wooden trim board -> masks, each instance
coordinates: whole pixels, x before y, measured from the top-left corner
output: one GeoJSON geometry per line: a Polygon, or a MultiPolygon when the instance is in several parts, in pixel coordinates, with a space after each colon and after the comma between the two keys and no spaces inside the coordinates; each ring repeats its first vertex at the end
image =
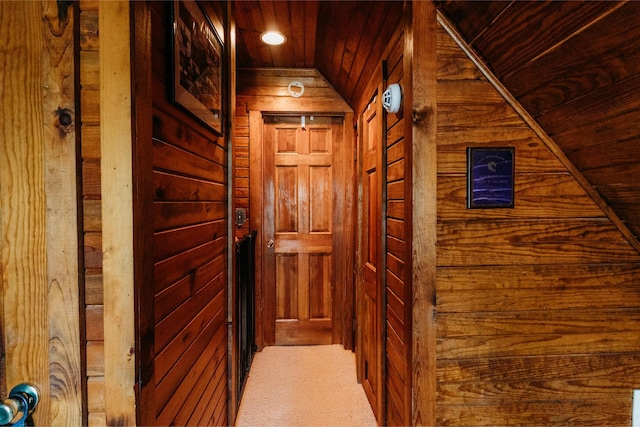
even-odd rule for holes
{"type": "Polygon", "coordinates": [[[136,425],[135,405],[135,312],[134,307],[132,165],[131,46],[129,2],[124,1],[99,2],[100,51],[100,99],[101,147],[101,166],[103,250],[105,382],[106,425],[136,425]]]}

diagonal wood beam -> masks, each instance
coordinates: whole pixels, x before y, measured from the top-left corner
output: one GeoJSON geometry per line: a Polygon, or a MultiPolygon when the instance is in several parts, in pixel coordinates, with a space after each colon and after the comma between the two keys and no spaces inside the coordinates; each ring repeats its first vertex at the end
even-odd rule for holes
{"type": "Polygon", "coordinates": [[[521,117],[536,134],[553,154],[557,157],[587,194],[619,230],[630,244],[640,253],[640,241],[624,222],[584,176],[553,139],[544,130],[491,71],[479,56],[466,42],[450,21],[438,10],[437,15],[438,22],[453,39],[486,78],[496,89],[507,102],[521,117]]]}

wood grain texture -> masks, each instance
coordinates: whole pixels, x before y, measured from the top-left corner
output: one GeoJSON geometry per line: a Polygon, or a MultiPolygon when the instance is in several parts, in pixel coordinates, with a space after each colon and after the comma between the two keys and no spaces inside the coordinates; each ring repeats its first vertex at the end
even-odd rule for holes
{"type": "Polygon", "coordinates": [[[334,251],[337,255],[335,270],[337,282],[346,284],[336,289],[336,298],[337,304],[332,308],[334,315],[334,331],[333,342],[341,342],[345,349],[353,350],[355,346],[355,340],[353,328],[353,319],[355,319],[355,289],[353,285],[355,277],[355,242],[356,236],[354,232],[356,228],[355,220],[356,200],[356,164],[353,155],[356,151],[355,131],[351,125],[354,121],[354,113],[346,113],[344,117],[343,133],[342,137],[343,145],[339,150],[340,154],[338,159],[334,160],[337,168],[340,172],[340,178],[345,184],[341,199],[337,204],[335,216],[338,219],[335,224],[337,235],[343,236],[339,239],[333,239],[334,251]]]}
{"type": "Polygon", "coordinates": [[[637,5],[631,4],[625,5],[621,2],[614,5],[607,15],[591,26],[588,31],[583,31],[567,40],[561,49],[556,49],[538,57],[528,65],[515,70],[503,78],[503,82],[514,89],[513,95],[518,97],[527,110],[535,116],[544,111],[548,111],[583,93],[590,92],[598,88],[626,78],[638,72],[636,61],[629,62],[629,67],[618,68],[606,66],[606,64],[631,58],[638,42],[635,29],[638,13],[637,5]],[[586,43],[591,43],[589,55],[581,56],[567,55],[566,52],[586,43]],[[617,26],[617,37],[611,37],[611,25],[617,26]],[[537,74],[535,79],[524,77],[531,72],[537,74]],[[598,61],[592,61],[597,55],[598,61]]]}
{"type": "MultiPolygon", "coordinates": [[[[263,209],[263,163],[262,144],[250,144],[250,166],[251,174],[249,184],[249,200],[251,212],[255,213],[248,218],[251,229],[259,230],[263,229],[263,217],[261,213],[263,209]]],[[[275,327],[263,320],[268,316],[269,307],[265,307],[264,302],[266,297],[261,273],[256,275],[255,280],[255,339],[256,345],[260,351],[265,345],[273,345],[273,341],[266,341],[266,337],[272,337],[275,333],[275,327]]],[[[262,113],[258,111],[249,111],[249,138],[262,140],[262,113]]],[[[255,250],[255,256],[256,268],[263,266],[264,258],[262,250],[255,250]]],[[[256,248],[264,247],[265,243],[261,232],[256,235],[256,248]]]]}
{"type": "Polygon", "coordinates": [[[464,1],[449,1],[439,0],[434,3],[441,9],[445,9],[450,19],[459,23],[459,32],[464,35],[467,40],[472,41],[476,39],[488,25],[496,19],[510,5],[505,2],[486,2],[464,1]],[[461,19],[473,11],[474,20],[467,20],[461,19]]]}
{"type": "Polygon", "coordinates": [[[244,208],[247,215],[247,220],[242,226],[236,226],[235,231],[235,237],[240,238],[250,232],[250,223],[248,220],[252,215],[248,210],[250,203],[249,199],[250,163],[249,130],[249,114],[243,106],[238,106],[235,111],[233,151],[233,171],[234,180],[232,184],[234,193],[234,208],[244,208]]]}
{"type": "Polygon", "coordinates": [[[153,388],[153,353],[150,349],[150,337],[153,333],[154,321],[154,290],[148,279],[153,276],[153,266],[149,254],[153,253],[154,244],[153,223],[148,219],[152,217],[153,207],[150,195],[154,190],[153,171],[153,157],[148,154],[152,152],[153,140],[153,118],[152,99],[153,83],[151,66],[152,46],[150,41],[152,30],[151,13],[149,3],[137,2],[132,5],[132,29],[133,105],[133,137],[132,146],[133,180],[132,186],[134,233],[134,282],[136,286],[135,298],[136,308],[135,318],[136,338],[135,352],[136,356],[136,421],[139,425],[148,423],[148,412],[145,407],[153,388]]]}
{"type": "Polygon", "coordinates": [[[134,424],[136,419],[134,386],[135,382],[135,323],[133,261],[133,235],[132,142],[131,71],[129,5],[125,2],[100,3],[99,13],[101,77],[100,90],[100,122],[110,124],[101,128],[101,193],[102,197],[104,308],[105,325],[110,325],[105,331],[105,405],[107,424],[118,425],[134,424]]]}
{"type": "Polygon", "coordinates": [[[80,155],[82,159],[82,195],[83,199],[82,210],[83,219],[82,224],[84,251],[84,303],[91,308],[90,314],[100,313],[101,318],[94,317],[94,322],[87,323],[85,334],[100,336],[100,340],[86,340],[86,378],[82,380],[86,385],[87,400],[86,409],[86,424],[94,426],[106,426],[106,416],[104,402],[104,377],[105,363],[104,340],[104,294],[102,276],[102,206],[100,199],[100,119],[96,115],[95,98],[99,99],[100,89],[100,41],[98,29],[98,2],[80,1],[79,6],[80,18],[79,23],[80,67],[80,105],[93,107],[86,113],[81,109],[82,116],[76,119],[82,123],[80,130],[80,155]]]}
{"type": "Polygon", "coordinates": [[[343,113],[353,111],[350,107],[317,70],[313,69],[238,69],[238,94],[237,101],[239,105],[251,111],[263,111],[333,113],[343,113]],[[289,83],[294,80],[301,81],[305,86],[305,94],[298,98],[294,98],[289,95],[287,90],[289,83]],[[312,91],[307,95],[307,87],[312,91]],[[258,88],[262,88],[258,93],[258,88]]]}
{"type": "Polygon", "coordinates": [[[372,79],[377,85],[369,103],[360,120],[362,124],[360,128],[358,154],[361,161],[359,183],[362,193],[361,212],[362,210],[361,231],[358,237],[358,245],[362,254],[358,267],[360,279],[357,283],[361,297],[358,302],[357,319],[360,336],[358,343],[360,350],[358,361],[359,368],[362,373],[363,388],[375,416],[379,423],[384,423],[386,409],[383,402],[385,393],[384,354],[383,346],[385,333],[384,302],[384,219],[386,209],[383,198],[384,190],[384,133],[383,112],[380,99],[376,96],[381,90],[380,74],[376,73],[372,79]]]}
{"type": "MultiPolygon", "coordinates": [[[[103,306],[104,300],[102,270],[102,216],[100,176],[100,145],[101,135],[99,119],[95,117],[96,108],[92,108],[91,118],[85,116],[85,112],[81,109],[82,116],[75,120],[81,122],[80,133],[81,144],[80,150],[82,173],[82,191],[83,203],[82,207],[83,257],[84,304],[94,309],[84,313],[87,319],[91,319],[91,314],[100,314],[101,318],[94,316],[93,325],[89,331],[99,327],[104,328],[104,317],[103,306]]],[[[80,106],[88,106],[88,99],[93,100],[99,96],[100,80],[99,32],[98,3],[79,2],[79,38],[80,56],[79,60],[80,106]]],[[[102,401],[100,405],[87,404],[86,413],[86,422],[90,425],[106,425],[104,401],[104,375],[105,369],[104,330],[99,333],[100,340],[86,339],[86,380],[87,402],[102,401]],[[101,387],[95,386],[99,380],[101,387]]]]}
{"type": "MultiPolygon", "coordinates": [[[[228,425],[227,386],[230,373],[227,358],[229,352],[228,325],[229,248],[234,244],[229,238],[229,145],[226,136],[219,136],[184,110],[178,108],[169,97],[172,82],[169,73],[155,71],[156,67],[166,68],[171,60],[166,54],[165,36],[170,20],[170,5],[161,1],[147,4],[150,33],[141,44],[149,49],[150,56],[144,63],[150,70],[152,96],[148,97],[151,103],[148,117],[142,117],[150,128],[146,142],[148,163],[148,183],[140,192],[142,206],[148,207],[148,217],[138,219],[147,222],[150,253],[140,254],[149,271],[144,279],[149,293],[146,336],[142,351],[147,357],[145,390],[141,395],[141,418],[145,424],[156,425],[177,424],[228,425]]],[[[226,20],[223,5],[210,3],[205,7],[216,27],[224,28],[226,20]]]]}
{"type": "MultiPolygon", "coordinates": [[[[411,421],[411,387],[412,334],[411,327],[412,309],[410,304],[412,289],[411,270],[411,245],[409,233],[411,221],[411,208],[406,205],[411,199],[411,147],[407,136],[411,131],[411,123],[406,117],[407,105],[396,114],[387,114],[385,122],[384,157],[386,175],[383,192],[386,200],[386,217],[384,221],[385,245],[385,322],[384,333],[386,337],[384,372],[385,380],[384,388],[386,397],[385,414],[387,425],[408,425],[411,421]]],[[[405,55],[406,28],[401,25],[392,39],[383,57],[386,62],[387,83],[397,83],[407,88],[407,82],[411,77],[410,64],[405,55]]]]}
{"type": "MultiPolygon", "coordinates": [[[[637,23],[640,16],[640,6],[634,1],[587,3],[564,2],[542,3],[476,4],[472,2],[437,1],[437,6],[451,21],[476,56],[484,62],[521,106],[537,123],[533,126],[552,137],[559,150],[584,177],[581,183],[600,208],[617,223],[637,250],[640,231],[640,219],[635,208],[637,204],[636,177],[640,171],[636,157],[639,132],[637,124],[640,65],[638,50],[637,23]],[[615,158],[605,153],[619,154],[615,158]]],[[[468,66],[447,44],[442,53],[452,60],[442,61],[440,71],[448,80],[477,79],[468,66]]],[[[463,110],[450,116],[456,118],[468,117],[469,111],[463,110]]]]}
{"type": "Polygon", "coordinates": [[[332,302],[342,299],[334,294],[340,286],[336,286],[334,273],[337,260],[332,248],[340,248],[333,242],[342,240],[336,233],[342,218],[337,216],[336,209],[341,209],[344,197],[338,184],[344,181],[343,172],[334,165],[333,158],[343,155],[343,126],[341,118],[318,118],[302,128],[297,117],[264,117],[263,136],[263,147],[265,190],[265,200],[273,193],[275,204],[265,205],[265,216],[273,216],[274,221],[264,232],[265,238],[272,238],[276,244],[270,252],[274,252],[273,263],[265,266],[265,281],[276,287],[267,291],[275,295],[276,317],[266,321],[275,322],[275,344],[329,344],[333,337],[332,321],[334,309],[332,302]],[[321,320],[323,328],[315,327],[321,320]]]}
{"type": "Polygon", "coordinates": [[[592,22],[617,7],[616,2],[602,2],[586,4],[571,2],[561,2],[559,3],[538,3],[534,4],[516,3],[509,4],[505,12],[488,25],[492,31],[485,31],[473,41],[473,46],[483,52],[489,63],[500,64],[493,69],[500,78],[528,63],[531,58],[535,58],[547,51],[556,47],[558,40],[566,40],[576,33],[582,30],[592,22]],[[536,33],[537,43],[531,44],[526,42],[532,33],[536,33]],[[545,25],[545,21],[554,20],[554,25],[545,25]],[[508,38],[511,42],[507,43],[499,42],[508,38]]]}
{"type": "Polygon", "coordinates": [[[43,114],[45,145],[45,190],[47,197],[47,263],[49,290],[50,375],[51,387],[51,424],[69,425],[83,423],[82,402],[82,378],[79,310],[68,309],[79,306],[78,258],[72,254],[78,254],[78,224],[73,219],[78,218],[78,198],[76,164],[76,112],[75,89],[74,30],[77,25],[77,9],[51,1],[45,3],[44,15],[44,48],[43,63],[44,85],[50,89],[44,95],[43,114]]]}
{"type": "Polygon", "coordinates": [[[412,388],[413,392],[412,425],[436,425],[436,338],[435,319],[436,267],[436,228],[438,212],[437,197],[437,125],[440,119],[439,98],[440,87],[437,83],[437,50],[429,48],[437,44],[436,10],[431,2],[417,2],[412,5],[411,30],[414,38],[406,41],[412,75],[408,90],[413,121],[411,141],[412,161],[411,183],[412,187],[411,204],[413,208],[411,213],[412,265],[412,339],[412,388]]]}
{"type": "MultiPolygon", "coordinates": [[[[34,421],[44,424],[51,423],[50,353],[48,276],[47,207],[45,174],[46,170],[45,152],[50,141],[42,118],[50,115],[42,90],[45,81],[42,69],[50,55],[45,48],[45,28],[42,21],[43,9],[41,3],[4,3],[0,4],[0,40],[5,49],[0,58],[0,91],[3,97],[0,109],[0,126],[3,141],[0,145],[0,218],[2,293],[1,323],[6,365],[6,384],[9,389],[22,382],[32,382],[42,393],[42,401],[34,421]]],[[[47,127],[52,123],[47,119],[47,127]]]]}
{"type": "MultiPolygon", "coordinates": [[[[237,134],[243,144],[248,144],[247,148],[239,147],[235,159],[248,162],[249,178],[235,177],[236,192],[243,196],[236,201],[236,206],[248,208],[248,229],[264,230],[273,220],[265,222],[262,212],[265,201],[263,195],[263,156],[261,143],[262,139],[262,112],[290,113],[297,114],[306,113],[343,115],[352,119],[352,110],[315,69],[279,69],[238,69],[236,117],[249,117],[239,121],[241,129],[246,129],[247,135],[237,134]],[[314,96],[314,91],[308,98],[306,92],[301,98],[293,98],[284,92],[292,80],[300,80],[308,87],[323,88],[323,96],[314,96]],[[258,97],[255,88],[262,88],[258,97]],[[243,159],[248,150],[248,160],[243,159]],[[244,128],[246,119],[248,128],[244,128]]],[[[256,311],[257,319],[275,318],[274,308],[266,301],[275,301],[275,295],[268,294],[263,287],[262,275],[256,275],[256,311]]],[[[265,345],[274,345],[275,329],[269,322],[259,321],[256,324],[256,343],[260,349],[265,345]]],[[[340,196],[339,205],[345,214],[339,218],[341,224],[336,226],[346,234],[350,228],[345,227],[350,223],[354,208],[351,201],[340,196]]],[[[343,264],[344,268],[340,271],[334,270],[335,277],[344,277],[345,281],[337,281],[344,289],[336,290],[336,295],[348,295],[353,278],[348,272],[348,265],[343,264]]],[[[341,342],[347,343],[351,324],[351,318],[343,318],[343,324],[333,332],[342,331],[341,342]]],[[[347,130],[348,126],[344,126],[342,138],[352,143],[353,131],[347,130]]],[[[256,252],[256,265],[261,266],[265,261],[263,251],[259,249],[256,252]]],[[[349,163],[343,162],[340,173],[345,180],[350,176],[348,170],[349,163]]],[[[265,248],[262,233],[258,233],[256,248],[265,248]]],[[[234,168],[234,174],[245,170],[240,162],[234,168]]],[[[345,198],[349,194],[351,182],[345,185],[345,198]]],[[[349,246],[344,245],[339,249],[349,254],[349,246]]],[[[334,304],[340,304],[342,297],[334,299],[334,304]]],[[[348,146],[339,148],[346,154],[348,146]]]]}
{"type": "Polygon", "coordinates": [[[337,3],[314,1],[251,1],[234,4],[233,8],[238,24],[238,63],[241,68],[275,67],[280,68],[317,68],[343,96],[352,107],[362,104],[362,97],[370,78],[379,65],[382,55],[402,18],[402,2],[373,2],[349,1],[337,3]],[[270,26],[278,28],[288,40],[282,46],[265,46],[259,39],[260,33],[270,26]]]}
{"type": "Polygon", "coordinates": [[[526,117],[518,119],[509,108],[502,108],[494,94],[474,99],[465,93],[467,82],[471,92],[491,92],[467,66],[458,67],[464,59],[453,53],[453,46],[441,36],[440,41],[447,54],[438,56],[439,62],[455,61],[455,65],[439,65],[439,70],[461,69],[466,78],[460,79],[450,72],[439,74],[438,86],[445,89],[437,95],[451,120],[438,121],[438,138],[437,313],[437,423],[444,425],[628,425],[630,391],[637,386],[637,321],[638,293],[632,290],[640,272],[638,250],[584,184],[581,176],[526,117]],[[478,210],[465,209],[466,191],[464,146],[516,146],[516,207],[512,209],[478,210]],[[485,121],[480,113],[488,102],[495,107],[496,119],[485,121]],[[453,113],[452,105],[470,112],[464,116],[453,113]]]}

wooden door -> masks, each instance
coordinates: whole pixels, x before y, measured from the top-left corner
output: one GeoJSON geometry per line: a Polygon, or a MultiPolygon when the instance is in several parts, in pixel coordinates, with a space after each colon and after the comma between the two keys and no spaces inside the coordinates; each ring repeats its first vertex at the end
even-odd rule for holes
{"type": "Polygon", "coordinates": [[[362,139],[363,161],[362,176],[363,220],[361,240],[361,272],[362,288],[360,305],[361,349],[360,371],[364,390],[379,422],[382,409],[381,384],[382,376],[381,366],[382,342],[381,320],[382,316],[381,285],[381,231],[382,209],[382,128],[380,104],[376,96],[363,115],[362,126],[362,139]]]}
{"type": "Polygon", "coordinates": [[[300,116],[292,117],[271,116],[264,119],[263,145],[264,171],[264,249],[264,276],[266,293],[272,296],[267,303],[273,307],[265,307],[266,321],[273,324],[276,345],[301,345],[330,344],[332,340],[332,305],[334,286],[334,203],[335,198],[333,156],[342,139],[342,119],[325,117],[306,118],[306,124],[302,126],[300,116]]]}

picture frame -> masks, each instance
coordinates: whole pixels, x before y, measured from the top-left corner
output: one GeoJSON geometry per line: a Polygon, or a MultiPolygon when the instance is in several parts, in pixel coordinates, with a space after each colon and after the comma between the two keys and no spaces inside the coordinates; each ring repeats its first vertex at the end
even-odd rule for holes
{"type": "Polygon", "coordinates": [[[513,208],[515,204],[515,147],[467,147],[467,209],[513,208]]]}
{"type": "Polygon", "coordinates": [[[224,48],[222,41],[215,28],[198,4],[194,1],[175,0],[173,4],[173,65],[172,69],[173,79],[173,101],[181,106],[220,135],[223,133],[223,103],[222,88],[224,48]]]}

